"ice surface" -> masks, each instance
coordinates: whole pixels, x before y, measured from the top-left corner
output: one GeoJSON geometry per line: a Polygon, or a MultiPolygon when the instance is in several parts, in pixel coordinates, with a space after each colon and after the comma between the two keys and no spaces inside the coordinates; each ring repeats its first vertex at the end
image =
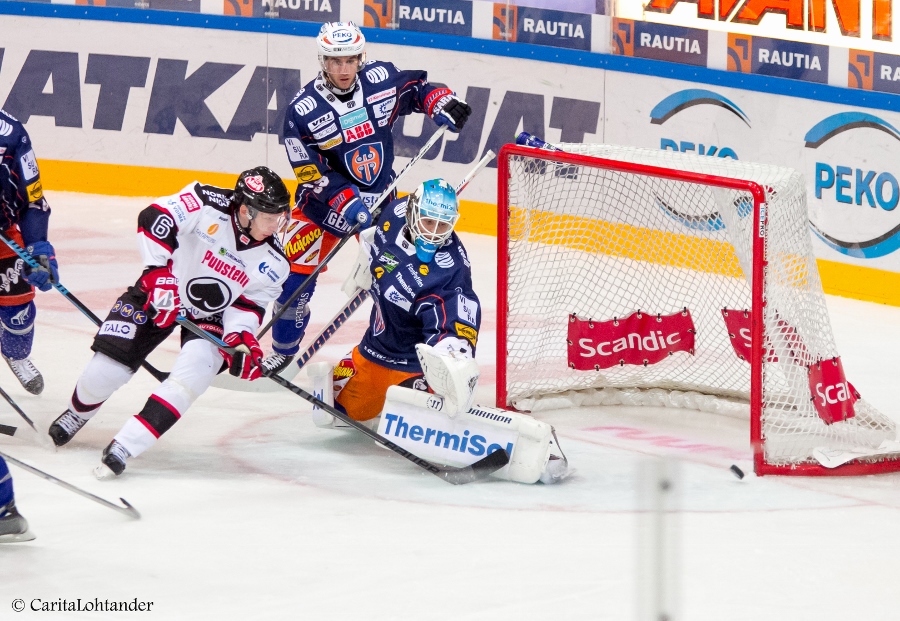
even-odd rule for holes
{"type": "MultiPolygon", "coordinates": [[[[37,535],[35,542],[0,547],[0,609],[7,618],[13,598],[23,598],[28,616],[34,600],[152,600],[152,619],[542,619],[632,619],[640,592],[634,559],[640,542],[635,479],[640,464],[656,454],[677,457],[682,469],[681,618],[694,620],[785,619],[897,619],[895,588],[900,580],[900,475],[824,480],[752,476],[747,422],[696,413],[633,408],[604,408],[543,414],[556,428],[576,473],[559,486],[526,486],[497,481],[453,487],[354,433],[315,429],[306,403],[287,391],[258,394],[210,389],[172,430],[116,480],[98,483],[90,474],[102,450],[126,419],[140,409],[156,382],[141,370],[66,447],[55,453],[1,436],[0,449],[104,498],[125,497],[144,514],[135,522],[13,467],[18,505],[37,535]],[[734,462],[749,475],[740,482],[727,469],[734,462]]],[[[136,215],[147,200],[54,193],[51,238],[57,247],[62,282],[100,317],[142,269],[134,241],[136,215]]],[[[65,408],[78,375],[90,356],[91,324],[64,298],[53,291],[37,295],[39,311],[34,360],[47,380],[44,395],[27,395],[4,366],[0,371],[1,384],[29,415],[46,425],[65,408]]],[[[878,408],[896,419],[900,309],[829,297],[828,304],[848,379],[878,408]]],[[[483,371],[478,401],[492,405],[494,385],[495,238],[462,234],[473,261],[484,318],[478,355],[483,371]]],[[[313,303],[312,334],[346,301],[339,287],[356,248],[351,243],[321,280],[313,303]]],[[[360,338],[368,316],[368,302],[322,351],[320,359],[341,357],[360,338]]],[[[150,357],[155,366],[168,370],[178,349],[175,336],[150,357]]],[[[44,613],[42,619],[110,619],[115,613],[44,613]]],[[[0,402],[0,423],[19,425],[19,417],[0,402]]]]}

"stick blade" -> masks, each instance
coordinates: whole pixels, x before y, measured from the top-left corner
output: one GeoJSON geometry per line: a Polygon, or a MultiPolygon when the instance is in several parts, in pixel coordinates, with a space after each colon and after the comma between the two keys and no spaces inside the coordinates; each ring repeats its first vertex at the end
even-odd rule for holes
{"type": "Polygon", "coordinates": [[[136,508],[131,505],[128,501],[121,497],[120,496],[120,500],[125,506],[125,508],[117,507],[120,511],[132,518],[137,520],[141,519],[141,515],[136,508]]]}
{"type": "Polygon", "coordinates": [[[509,456],[506,451],[501,449],[492,453],[480,460],[468,466],[459,468],[453,468],[449,467],[442,469],[439,475],[447,481],[455,485],[464,484],[484,479],[505,466],[509,463],[509,456]]]}

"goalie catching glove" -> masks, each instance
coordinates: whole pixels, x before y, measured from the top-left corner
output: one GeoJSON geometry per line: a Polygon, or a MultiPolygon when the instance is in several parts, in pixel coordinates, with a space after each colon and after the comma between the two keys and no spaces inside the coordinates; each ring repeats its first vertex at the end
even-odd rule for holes
{"type": "Polygon", "coordinates": [[[471,356],[471,349],[468,342],[454,337],[448,337],[439,342],[436,348],[425,344],[416,344],[415,349],[427,383],[432,390],[443,397],[450,406],[445,413],[452,418],[471,409],[480,372],[476,361],[471,356]]]}
{"type": "Polygon", "coordinates": [[[229,367],[229,371],[231,375],[252,381],[262,377],[260,366],[264,354],[255,336],[247,331],[229,333],[222,339],[226,344],[235,349],[233,354],[221,351],[229,367]]]}
{"type": "Polygon", "coordinates": [[[139,288],[148,296],[143,308],[156,326],[160,328],[168,328],[175,322],[180,308],[180,297],[178,291],[178,281],[171,271],[171,261],[165,266],[147,268],[139,283],[139,288]]]}

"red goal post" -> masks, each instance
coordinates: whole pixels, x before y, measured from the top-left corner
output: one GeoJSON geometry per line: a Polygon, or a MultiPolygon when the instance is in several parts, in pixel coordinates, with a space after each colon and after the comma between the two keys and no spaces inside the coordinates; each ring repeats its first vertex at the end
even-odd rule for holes
{"type": "Polygon", "coordinates": [[[835,346],[807,225],[805,185],[799,174],[789,169],[646,149],[562,144],[563,152],[511,145],[501,148],[498,164],[497,406],[532,411],[581,405],[648,404],[748,416],[756,474],[855,475],[900,470],[900,451],[894,422],[863,400],[845,378],[835,346]]]}

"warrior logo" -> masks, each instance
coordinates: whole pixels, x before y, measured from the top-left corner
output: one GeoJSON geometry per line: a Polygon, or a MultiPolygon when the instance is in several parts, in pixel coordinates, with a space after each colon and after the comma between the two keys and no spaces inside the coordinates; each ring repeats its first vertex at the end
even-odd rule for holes
{"type": "Polygon", "coordinates": [[[381,170],[383,162],[383,151],[382,142],[364,144],[345,154],[345,163],[348,170],[357,181],[365,185],[372,185],[379,174],[381,170]]]}

